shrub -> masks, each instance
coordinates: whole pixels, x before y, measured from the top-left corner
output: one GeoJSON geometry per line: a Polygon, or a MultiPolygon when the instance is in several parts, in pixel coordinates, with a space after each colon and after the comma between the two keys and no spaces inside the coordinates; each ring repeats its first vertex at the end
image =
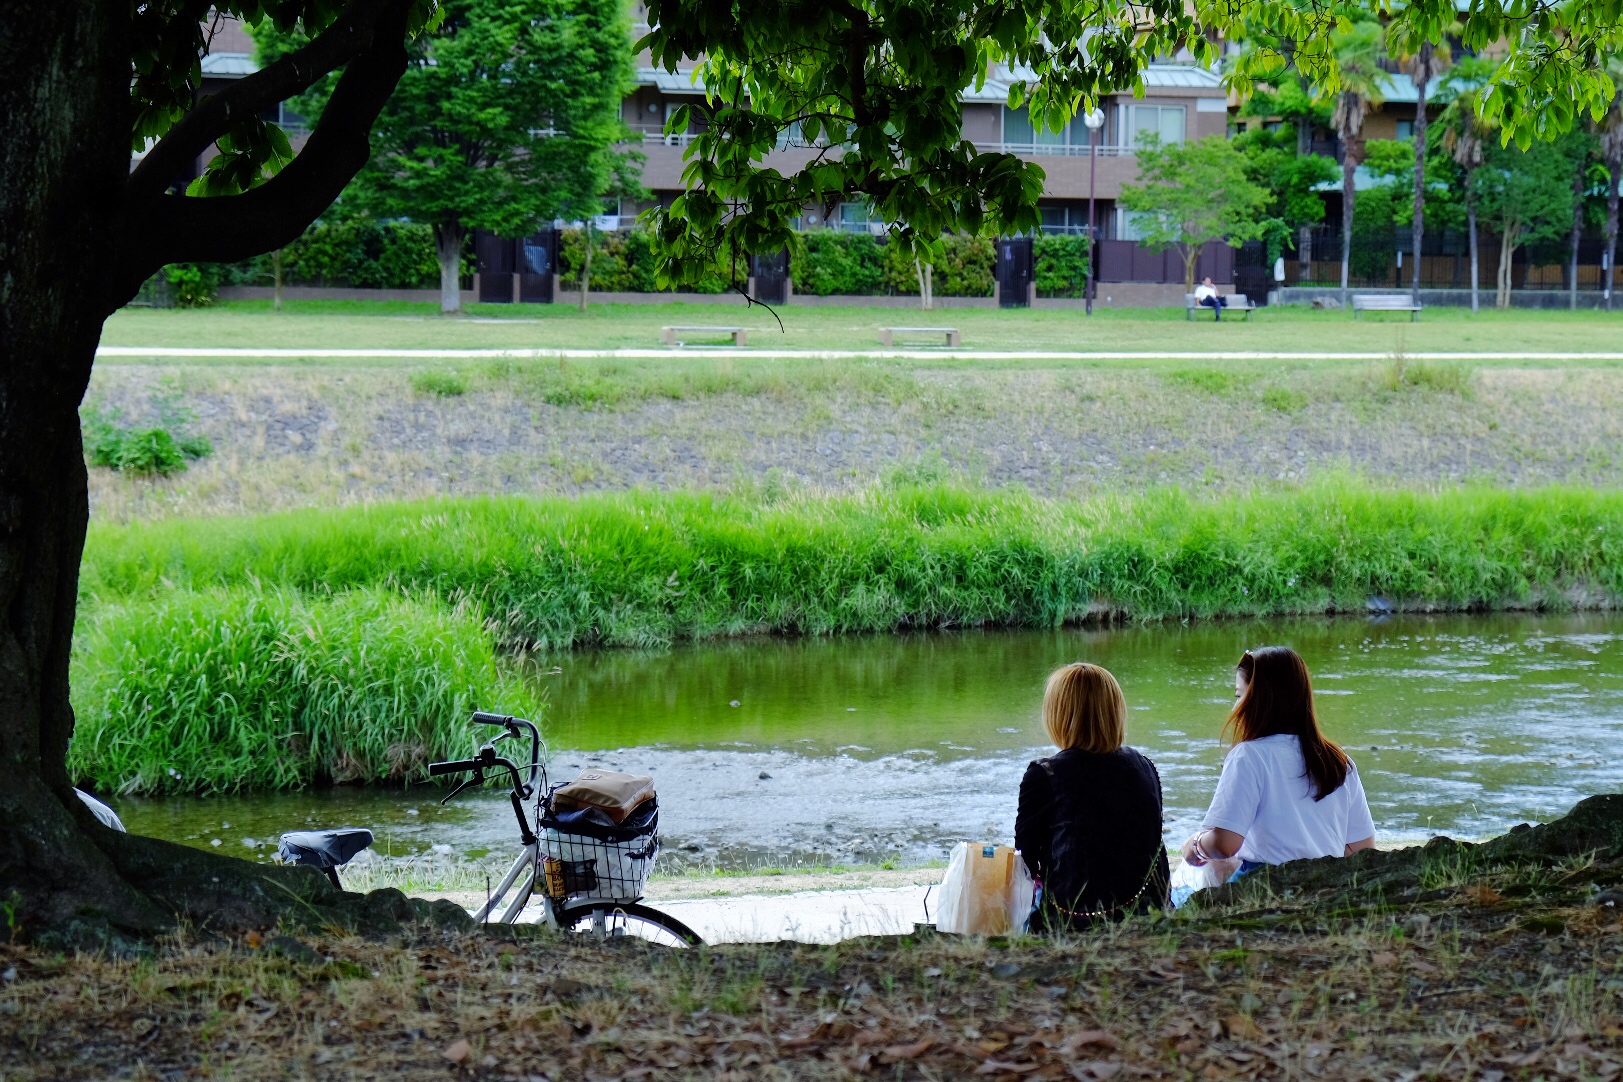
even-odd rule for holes
{"type": "Polygon", "coordinates": [[[326,597],[248,586],[228,589],[167,591],[155,601],[135,600],[91,609],[81,616],[74,658],[76,728],[69,754],[69,770],[107,789],[126,793],[207,792],[253,787],[293,788],[319,780],[404,782],[423,779],[430,760],[462,756],[471,745],[465,722],[474,709],[491,709],[537,717],[539,703],[525,685],[499,671],[489,635],[474,612],[373,587],[326,597]]]}
{"type": "Polygon", "coordinates": [[[175,306],[183,308],[205,307],[213,304],[217,296],[221,274],[218,264],[181,263],[168,265],[163,271],[171,288],[175,306]]]}
{"type": "Polygon", "coordinates": [[[1261,395],[1261,401],[1265,406],[1283,413],[1294,413],[1307,406],[1310,400],[1305,393],[1295,390],[1276,386],[1264,389],[1261,395]]]}
{"type": "MultiPolygon", "coordinates": [[[[590,288],[596,292],[660,292],[656,285],[656,262],[651,231],[640,228],[602,232],[594,230],[590,288]]],[[[558,272],[562,280],[572,288],[578,288],[585,252],[585,230],[567,229],[561,233],[558,272]]],[[[719,262],[710,275],[698,284],[683,287],[682,292],[719,293],[729,290],[730,269],[719,262]]],[[[740,284],[747,280],[748,268],[742,264],[739,269],[740,284]]]]}
{"type": "MultiPolygon", "coordinates": [[[[995,246],[989,238],[956,235],[943,238],[943,251],[935,263],[932,278],[932,290],[937,297],[962,296],[987,297],[992,296],[995,273],[995,246]]],[[[899,295],[917,295],[919,291],[917,270],[913,256],[905,254],[899,247],[886,243],[882,246],[887,292],[899,295]]]]}
{"type": "Polygon", "coordinates": [[[413,373],[410,377],[410,385],[414,391],[420,394],[442,397],[453,397],[465,394],[468,387],[460,374],[452,372],[425,371],[413,373]]]}
{"type": "Polygon", "coordinates": [[[83,437],[90,464],[136,475],[167,475],[185,469],[188,461],[207,457],[213,453],[213,446],[207,438],[199,435],[178,437],[163,424],[142,428],[120,426],[115,416],[106,415],[96,405],[85,409],[83,424],[83,437]]]}
{"type": "Polygon", "coordinates": [[[1042,297],[1059,298],[1084,296],[1088,270],[1088,240],[1084,236],[1039,234],[1034,239],[1034,274],[1038,295],[1042,297]]]}
{"type": "Polygon", "coordinates": [[[829,229],[795,234],[790,260],[791,276],[795,292],[814,295],[872,295],[886,292],[886,270],[883,248],[875,237],[865,233],[840,233],[829,229]]]}

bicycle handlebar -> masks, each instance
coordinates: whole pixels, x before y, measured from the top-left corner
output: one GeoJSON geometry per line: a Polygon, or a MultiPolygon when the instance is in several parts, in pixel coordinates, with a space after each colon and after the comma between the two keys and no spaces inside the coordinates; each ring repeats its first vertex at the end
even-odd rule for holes
{"type": "Polygon", "coordinates": [[[476,724],[507,726],[508,723],[520,720],[512,716],[500,715],[484,712],[475,712],[471,718],[471,723],[476,724]]]}
{"type": "Polygon", "coordinates": [[[428,772],[430,776],[436,776],[472,770],[482,765],[480,761],[475,759],[429,763],[428,772]]]}

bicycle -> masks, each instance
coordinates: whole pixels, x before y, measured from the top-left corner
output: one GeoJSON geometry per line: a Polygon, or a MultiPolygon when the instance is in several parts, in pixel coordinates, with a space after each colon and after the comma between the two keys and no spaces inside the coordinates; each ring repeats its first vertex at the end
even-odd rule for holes
{"type": "Polygon", "coordinates": [[[620,832],[558,821],[552,799],[558,787],[550,785],[540,758],[540,735],[535,725],[519,717],[475,712],[470,722],[505,730],[470,759],[430,763],[430,776],[472,773],[440,801],[443,805],[467,789],[485,783],[487,770],[510,779],[510,798],[523,846],[510,868],[473,917],[481,923],[514,924],[536,893],[541,897],[541,922],[570,933],[603,939],[631,936],[674,946],[700,946],[703,940],[680,920],[641,903],[642,887],[659,847],[657,807],[635,838],[619,837],[620,832]],[[525,776],[515,762],[496,753],[495,745],[506,740],[521,740],[527,733],[531,747],[525,776]],[[525,803],[534,798],[534,828],[526,814],[525,803]]]}

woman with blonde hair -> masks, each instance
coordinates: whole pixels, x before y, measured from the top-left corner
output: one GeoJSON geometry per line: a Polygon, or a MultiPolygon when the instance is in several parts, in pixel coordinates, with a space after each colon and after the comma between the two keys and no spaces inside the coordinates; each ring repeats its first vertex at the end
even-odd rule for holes
{"type": "MultiPolygon", "coordinates": [[[[1201,830],[1183,844],[1183,859],[1195,868],[1212,866],[1205,882],[1220,881],[1246,873],[1259,865],[1343,855],[1374,847],[1374,824],[1356,766],[1340,747],[1323,736],[1317,721],[1308,667],[1293,649],[1275,646],[1245,652],[1236,667],[1236,701],[1224,729],[1233,739],[1201,830]]],[[[1178,901],[1181,905],[1189,890],[1180,885],[1178,901]]]]}
{"type": "Polygon", "coordinates": [[[1146,756],[1124,744],[1126,707],[1121,689],[1109,670],[1079,661],[1056,670],[1047,681],[1042,707],[1043,723],[1059,754],[1031,763],[1021,783],[1015,842],[1032,874],[1042,882],[1042,901],[1032,919],[1033,928],[1084,928],[1090,921],[1165,908],[1168,898],[1168,862],[1162,839],[1162,788],[1156,767],[1146,756]]]}

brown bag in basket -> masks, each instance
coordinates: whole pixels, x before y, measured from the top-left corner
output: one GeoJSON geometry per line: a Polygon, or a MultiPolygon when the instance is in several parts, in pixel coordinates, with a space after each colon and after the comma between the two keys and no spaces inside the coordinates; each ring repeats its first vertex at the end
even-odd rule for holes
{"type": "Polygon", "coordinates": [[[557,789],[553,795],[553,808],[558,811],[570,810],[586,807],[594,807],[602,811],[616,824],[622,823],[640,804],[656,795],[652,778],[593,768],[585,771],[572,782],[557,789]]]}

